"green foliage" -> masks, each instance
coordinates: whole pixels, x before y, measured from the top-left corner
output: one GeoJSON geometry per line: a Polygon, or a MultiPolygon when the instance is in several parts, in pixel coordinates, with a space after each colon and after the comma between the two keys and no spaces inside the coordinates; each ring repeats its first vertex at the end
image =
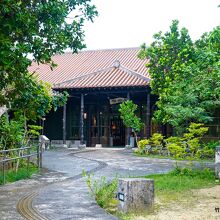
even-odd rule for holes
{"type": "Polygon", "coordinates": [[[135,104],[130,100],[129,100],[125,102],[124,101],[121,105],[120,103],[120,107],[119,111],[121,115],[121,119],[122,119],[126,127],[130,127],[134,129],[136,132],[140,132],[141,128],[143,127],[143,123],[142,123],[140,118],[137,117],[135,113],[137,109],[137,105],[135,104]]]}
{"type": "Polygon", "coordinates": [[[201,140],[205,134],[208,130],[209,129],[202,124],[200,123],[191,123],[189,127],[187,130],[188,132],[183,134],[183,137],[172,136],[166,139],[160,134],[155,132],[149,140],[143,140],[139,141],[140,146],[137,147],[139,147],[137,151],[137,153],[142,154],[154,154],[173,157],[177,159],[206,159],[204,158],[210,159],[214,157],[214,149],[202,144],[201,140]],[[150,145],[148,144],[152,145],[147,148],[146,149],[146,145],[150,145]]]}
{"type": "Polygon", "coordinates": [[[172,84],[174,79],[181,74],[184,74],[183,67],[189,62],[191,62],[191,58],[193,55],[192,47],[193,43],[188,33],[187,29],[183,28],[184,29],[179,30],[178,25],[179,22],[175,19],[170,26],[170,32],[167,32],[163,35],[161,31],[153,36],[155,40],[150,47],[142,46],[142,49],[139,55],[140,58],[149,58],[149,62],[147,65],[151,78],[151,87],[153,93],[159,95],[164,92],[168,92],[169,88],[172,84]]]}
{"type": "Polygon", "coordinates": [[[150,139],[146,139],[138,141],[138,150],[135,152],[142,154],[162,154],[163,146],[163,140],[164,138],[162,134],[158,133],[154,133],[150,139]]]}
{"type": "Polygon", "coordinates": [[[23,129],[23,124],[21,120],[15,121],[17,120],[10,120],[9,122],[9,119],[7,115],[3,115],[5,116],[0,117],[0,150],[4,150],[12,148],[20,147],[21,142],[23,138],[24,128],[23,129]]]}
{"type": "Polygon", "coordinates": [[[66,104],[67,100],[69,95],[68,92],[64,91],[64,92],[53,91],[52,100],[52,105],[55,111],[56,111],[59,106],[64,106],[62,105],[66,104]]]}
{"type": "Polygon", "coordinates": [[[205,159],[203,158],[208,159],[213,159],[215,155],[215,151],[214,149],[210,149],[208,146],[204,146],[203,148],[197,150],[196,154],[195,152],[195,156],[196,158],[205,159]]]}
{"type": "Polygon", "coordinates": [[[182,144],[179,145],[175,143],[169,143],[168,145],[167,143],[167,148],[171,156],[173,156],[175,158],[184,158],[184,157],[186,154],[184,145],[182,144]]]}
{"type": "Polygon", "coordinates": [[[204,127],[204,124],[200,123],[191,123],[189,127],[190,128],[187,128],[188,133],[186,133],[183,135],[186,140],[188,140],[196,138],[200,139],[207,133],[208,129],[208,127],[204,127]]]}
{"type": "Polygon", "coordinates": [[[38,80],[35,76],[28,75],[24,77],[26,82],[23,86],[21,91],[17,91],[16,95],[13,98],[10,102],[11,104],[11,110],[17,113],[17,115],[18,119],[22,115],[28,120],[35,121],[43,117],[50,111],[52,107],[55,109],[65,103],[67,99],[68,93],[64,92],[66,93],[53,92],[51,87],[50,84],[38,80]]]}
{"type": "Polygon", "coordinates": [[[87,178],[86,181],[87,185],[89,188],[91,193],[95,198],[100,207],[105,208],[107,208],[111,203],[115,203],[115,195],[118,184],[118,179],[117,177],[113,179],[113,180],[111,183],[106,180],[106,177],[101,177],[101,179],[95,180],[94,179],[94,175],[92,174],[86,174],[85,170],[84,172],[83,170],[83,176],[87,178]]]}
{"type": "Polygon", "coordinates": [[[153,146],[158,147],[156,146],[161,146],[162,144],[162,140],[163,142],[164,136],[162,134],[158,133],[154,133],[150,139],[150,143],[151,142],[153,146]]]}
{"type": "Polygon", "coordinates": [[[27,135],[31,138],[38,138],[40,134],[40,130],[43,128],[41,126],[33,125],[28,125],[28,129],[29,128],[27,132],[27,135]]]}
{"type": "Polygon", "coordinates": [[[185,147],[184,143],[180,137],[171,137],[173,136],[170,137],[165,140],[168,151],[168,153],[169,155],[174,157],[175,158],[182,158],[184,157],[186,152],[185,151],[185,147]]]}
{"type": "Polygon", "coordinates": [[[71,48],[74,53],[86,46],[83,44],[84,36],[83,25],[86,19],[92,21],[97,14],[97,12],[94,5],[92,5],[90,0],[62,0],[44,1],[40,0],[30,1],[4,0],[1,2],[0,15],[0,43],[1,47],[0,72],[0,107],[4,102],[8,106],[10,99],[18,93],[26,92],[22,88],[27,84],[26,77],[28,73],[27,69],[31,62],[27,55],[32,54],[34,60],[38,63],[49,63],[52,69],[55,65],[50,58],[55,54],[61,53],[67,48],[71,48]]]}
{"type": "Polygon", "coordinates": [[[206,143],[204,143],[204,147],[205,146],[209,149],[215,150],[217,146],[220,146],[220,141],[210,141],[206,143]]]}
{"type": "Polygon", "coordinates": [[[138,107],[137,105],[132,102],[134,101],[129,100],[128,101],[121,103],[120,106],[119,110],[121,118],[122,119],[125,126],[127,127],[131,127],[133,130],[135,135],[135,139],[138,146],[137,136],[136,132],[140,132],[140,131],[144,124],[142,123],[140,118],[135,113],[138,107]]]}
{"type": "Polygon", "coordinates": [[[143,58],[148,58],[149,62],[147,65],[152,80],[151,83],[152,92],[159,96],[157,104],[157,110],[154,115],[155,119],[163,123],[168,123],[175,127],[176,131],[179,135],[183,133],[190,122],[206,123],[212,121],[214,110],[220,106],[220,98],[219,94],[220,89],[219,60],[220,56],[219,49],[220,27],[215,28],[211,33],[205,33],[197,42],[192,42],[187,30],[184,28],[179,30],[178,25],[178,21],[173,21],[169,31],[164,34],[160,32],[154,36],[154,41],[150,47],[143,46],[139,56],[143,58]]]}
{"type": "Polygon", "coordinates": [[[150,141],[147,139],[142,140],[138,141],[138,146],[137,144],[138,148],[138,152],[142,154],[146,152],[145,151],[146,145],[149,145],[150,141]]]}
{"type": "MultiPolygon", "coordinates": [[[[185,133],[183,136],[183,140],[185,140],[189,148],[189,151],[188,151],[191,155],[191,157],[194,157],[197,153],[197,157],[198,156],[197,152],[201,146],[201,138],[207,133],[208,129],[207,127],[204,127],[204,124],[198,123],[191,123],[188,129],[187,128],[188,133],[185,133]]],[[[202,152],[201,150],[200,152],[202,152]]]]}

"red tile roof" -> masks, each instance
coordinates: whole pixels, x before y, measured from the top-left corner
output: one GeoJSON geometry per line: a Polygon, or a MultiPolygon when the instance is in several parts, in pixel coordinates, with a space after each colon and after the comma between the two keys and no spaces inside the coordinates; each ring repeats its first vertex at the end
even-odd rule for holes
{"type": "Polygon", "coordinates": [[[49,65],[44,64],[38,65],[34,62],[29,69],[30,72],[36,72],[41,80],[49,82],[53,84],[53,88],[88,88],[111,87],[145,86],[149,85],[149,75],[146,66],[147,60],[142,60],[137,57],[138,52],[140,48],[128,48],[124,49],[113,49],[89,51],[82,51],[77,54],[67,53],[60,55],[55,55],[52,59],[57,65],[52,72],[49,65]]]}

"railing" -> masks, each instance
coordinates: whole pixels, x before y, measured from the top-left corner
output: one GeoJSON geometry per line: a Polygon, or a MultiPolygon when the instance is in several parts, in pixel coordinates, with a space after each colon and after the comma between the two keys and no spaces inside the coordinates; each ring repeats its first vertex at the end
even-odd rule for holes
{"type": "Polygon", "coordinates": [[[32,157],[36,157],[37,159],[37,164],[38,168],[42,168],[42,144],[40,144],[36,147],[36,151],[30,151],[34,148],[32,147],[34,146],[30,147],[17,148],[5,150],[0,150],[0,165],[2,164],[3,183],[4,185],[6,181],[6,165],[11,161],[18,161],[16,160],[27,158],[27,170],[29,170],[30,158],[32,157]],[[9,154],[10,156],[12,152],[17,152],[17,155],[13,157],[9,157],[9,154]]]}

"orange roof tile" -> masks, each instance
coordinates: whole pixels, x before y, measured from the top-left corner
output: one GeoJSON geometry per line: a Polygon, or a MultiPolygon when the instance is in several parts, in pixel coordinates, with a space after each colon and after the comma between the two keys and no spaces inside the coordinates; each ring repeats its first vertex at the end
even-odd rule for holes
{"type": "Polygon", "coordinates": [[[149,75],[146,66],[147,60],[142,60],[137,57],[138,52],[140,48],[128,48],[124,49],[113,49],[89,51],[82,51],[77,54],[67,53],[60,55],[55,55],[52,59],[57,65],[52,72],[49,65],[43,64],[38,65],[35,63],[32,64],[29,69],[30,72],[36,72],[41,80],[46,81],[53,84],[53,88],[87,88],[110,87],[145,86],[149,85],[149,75]]]}

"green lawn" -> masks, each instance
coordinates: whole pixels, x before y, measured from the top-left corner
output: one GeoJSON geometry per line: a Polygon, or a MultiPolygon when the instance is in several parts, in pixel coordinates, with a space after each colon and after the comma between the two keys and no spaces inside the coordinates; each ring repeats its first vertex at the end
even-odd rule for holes
{"type": "Polygon", "coordinates": [[[193,170],[189,168],[174,168],[176,169],[167,174],[165,174],[149,175],[144,177],[154,179],[155,185],[155,195],[157,196],[164,201],[174,200],[179,198],[182,194],[186,193],[190,193],[191,190],[196,189],[211,187],[217,184],[218,184],[215,180],[215,172],[208,169],[198,170],[193,170]]]}

